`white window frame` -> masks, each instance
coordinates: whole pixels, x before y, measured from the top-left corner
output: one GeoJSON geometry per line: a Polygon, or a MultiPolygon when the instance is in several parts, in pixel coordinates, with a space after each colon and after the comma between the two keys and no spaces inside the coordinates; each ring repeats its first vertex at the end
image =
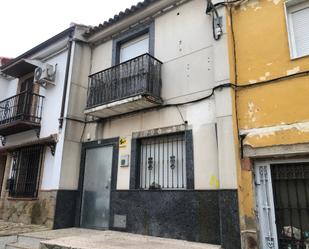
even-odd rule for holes
{"type": "Polygon", "coordinates": [[[301,58],[309,55],[309,53],[307,54],[298,55],[297,53],[295,39],[292,22],[293,22],[291,13],[304,9],[309,7],[309,1],[305,0],[288,0],[284,3],[285,7],[285,12],[286,22],[288,37],[290,53],[291,60],[301,58]]]}
{"type": "Polygon", "coordinates": [[[149,36],[149,32],[148,32],[144,34],[136,37],[120,45],[119,52],[119,63],[121,63],[125,62],[134,58],[143,55],[141,54],[149,53],[149,42],[150,38],[149,36]],[[142,41],[143,41],[146,40],[148,44],[147,45],[147,51],[144,52],[146,53],[137,53],[137,55],[125,60],[122,59],[122,55],[123,51],[124,50],[132,46],[133,46],[142,41]]]}

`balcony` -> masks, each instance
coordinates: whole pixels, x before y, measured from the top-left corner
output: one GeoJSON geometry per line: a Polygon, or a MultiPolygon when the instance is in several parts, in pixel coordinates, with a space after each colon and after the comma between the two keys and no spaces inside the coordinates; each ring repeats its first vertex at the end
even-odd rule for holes
{"type": "Polygon", "coordinates": [[[89,76],[89,82],[87,104],[85,113],[94,116],[102,118],[123,114],[157,106],[162,104],[162,101],[160,97],[161,85],[161,62],[149,54],[144,54],[137,57],[97,73],[89,76]]]}
{"type": "Polygon", "coordinates": [[[0,135],[5,137],[6,136],[33,129],[39,129],[41,120],[42,113],[42,109],[43,101],[44,97],[35,93],[29,92],[23,92],[4,100],[0,102],[0,135]]]}

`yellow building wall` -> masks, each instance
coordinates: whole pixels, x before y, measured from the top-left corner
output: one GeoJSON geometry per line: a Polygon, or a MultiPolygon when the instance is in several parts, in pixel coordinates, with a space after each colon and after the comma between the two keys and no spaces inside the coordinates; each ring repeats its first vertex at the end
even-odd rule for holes
{"type": "MultiPolygon", "coordinates": [[[[249,0],[244,4],[236,8],[233,12],[233,24],[235,37],[235,41],[237,70],[237,85],[244,85],[250,84],[254,85],[257,82],[268,80],[309,70],[309,56],[293,60],[290,59],[290,54],[286,24],[284,1],[280,0],[249,0]]],[[[238,124],[240,130],[245,130],[257,128],[291,124],[309,121],[309,109],[305,107],[309,106],[309,76],[305,76],[276,81],[268,84],[249,88],[245,88],[237,91],[237,104],[238,124]]],[[[287,143],[295,143],[304,141],[304,137],[309,137],[305,130],[295,137],[295,131],[290,134],[297,139],[287,139],[287,143]]],[[[263,146],[263,142],[259,141],[259,146],[263,146]]]]}
{"type": "Polygon", "coordinates": [[[296,76],[262,85],[256,83],[302,72],[309,70],[309,56],[297,59],[291,60],[285,16],[284,0],[248,0],[239,6],[232,8],[232,18],[227,19],[230,62],[230,72],[235,84],[239,86],[251,85],[248,87],[238,87],[235,96],[235,117],[234,124],[236,141],[239,160],[238,175],[239,196],[241,231],[255,229],[255,206],[254,199],[253,176],[251,171],[241,166],[241,160],[239,134],[247,134],[244,144],[255,148],[278,145],[309,143],[309,74],[301,77],[296,76]]]}

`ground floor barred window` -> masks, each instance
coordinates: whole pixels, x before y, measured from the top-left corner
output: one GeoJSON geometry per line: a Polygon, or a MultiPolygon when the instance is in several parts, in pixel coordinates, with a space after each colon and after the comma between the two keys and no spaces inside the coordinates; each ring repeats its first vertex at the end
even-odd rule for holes
{"type": "Polygon", "coordinates": [[[160,136],[156,137],[144,138],[140,140],[140,158],[139,162],[140,168],[140,189],[186,189],[187,185],[186,162],[186,151],[185,134],[183,133],[177,134],[160,136]]]}
{"type": "Polygon", "coordinates": [[[17,150],[12,153],[12,167],[9,181],[8,185],[9,189],[9,196],[16,198],[27,198],[36,197],[38,193],[40,172],[40,169],[44,147],[40,145],[35,145],[37,146],[25,147],[17,150]]]}

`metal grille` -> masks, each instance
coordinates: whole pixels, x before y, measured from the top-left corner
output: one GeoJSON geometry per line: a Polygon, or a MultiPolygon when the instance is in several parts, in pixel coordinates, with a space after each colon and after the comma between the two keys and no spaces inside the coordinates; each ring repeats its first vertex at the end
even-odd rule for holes
{"type": "Polygon", "coordinates": [[[186,189],[186,165],[185,134],[178,134],[176,135],[163,136],[152,138],[142,139],[141,142],[140,165],[140,188],[145,189],[186,189]]]}
{"type": "Polygon", "coordinates": [[[18,120],[27,121],[35,123],[40,123],[42,114],[42,109],[43,101],[44,97],[40,95],[27,91],[21,93],[4,100],[0,102],[0,124],[7,124],[18,120]]]}
{"type": "Polygon", "coordinates": [[[161,62],[149,54],[145,54],[125,62],[89,76],[89,84],[88,91],[87,108],[91,108],[99,105],[106,104],[111,102],[138,95],[149,95],[160,99],[161,81],[161,62]]]}
{"type": "Polygon", "coordinates": [[[294,163],[296,164],[271,165],[274,199],[276,219],[277,230],[279,245],[279,249],[305,249],[309,248],[309,163],[294,163]]]}
{"type": "Polygon", "coordinates": [[[35,197],[37,196],[39,180],[40,170],[40,166],[42,158],[43,150],[44,147],[40,145],[35,146],[23,148],[17,151],[13,152],[13,162],[11,174],[11,178],[9,180],[9,197],[35,197]]]}

